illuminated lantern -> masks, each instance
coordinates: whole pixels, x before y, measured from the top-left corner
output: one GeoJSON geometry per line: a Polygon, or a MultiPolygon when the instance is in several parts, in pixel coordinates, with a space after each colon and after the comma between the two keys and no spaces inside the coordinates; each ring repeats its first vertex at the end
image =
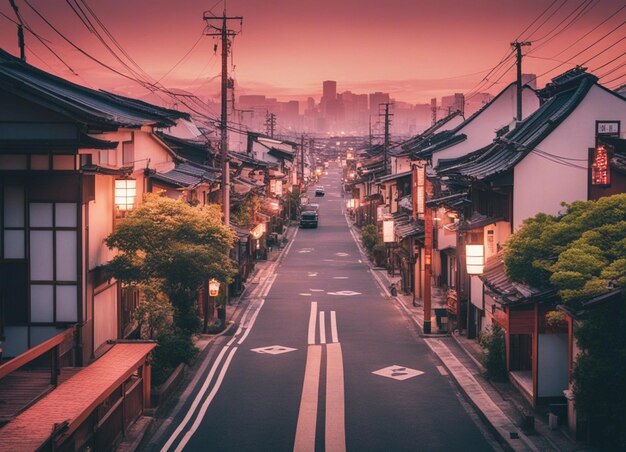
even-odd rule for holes
{"type": "Polygon", "coordinates": [[[392,218],[388,218],[383,220],[383,241],[386,243],[391,243],[395,241],[394,230],[394,221],[392,218]]]}
{"type": "Polygon", "coordinates": [[[214,278],[209,281],[209,296],[213,297],[217,297],[219,295],[220,283],[214,278]]]}
{"type": "Polygon", "coordinates": [[[483,273],[484,263],[484,249],[483,245],[474,245],[466,244],[466,263],[467,273],[470,275],[479,275],[483,273]]]}
{"type": "Polygon", "coordinates": [[[136,180],[132,179],[116,179],[115,182],[115,204],[119,210],[124,211],[132,210],[134,206],[136,194],[136,180]]]}

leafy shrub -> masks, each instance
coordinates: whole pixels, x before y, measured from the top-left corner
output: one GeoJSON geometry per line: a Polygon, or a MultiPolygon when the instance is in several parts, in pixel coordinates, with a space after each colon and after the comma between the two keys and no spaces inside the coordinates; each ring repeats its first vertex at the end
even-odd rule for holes
{"type": "Polygon", "coordinates": [[[504,333],[498,324],[494,324],[485,331],[482,335],[480,341],[480,345],[483,350],[481,357],[481,361],[486,369],[486,378],[499,381],[505,380],[507,376],[505,358],[505,344],[504,333]]]}
{"type": "Polygon", "coordinates": [[[186,334],[180,331],[172,330],[161,333],[158,337],[158,347],[153,351],[152,372],[152,381],[153,385],[157,386],[165,382],[174,369],[181,363],[189,364],[194,359],[198,352],[190,337],[186,334]]]}
{"type": "Polygon", "coordinates": [[[368,254],[372,254],[374,248],[378,242],[378,232],[376,226],[371,224],[363,227],[361,232],[362,238],[361,236],[362,243],[368,254]]]}

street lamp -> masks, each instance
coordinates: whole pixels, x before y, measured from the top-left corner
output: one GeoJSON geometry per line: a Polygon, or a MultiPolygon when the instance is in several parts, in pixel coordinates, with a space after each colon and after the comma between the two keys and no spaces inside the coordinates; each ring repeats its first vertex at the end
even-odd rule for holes
{"type": "MultiPolygon", "coordinates": [[[[208,283],[208,295],[204,301],[204,321],[203,332],[206,333],[208,332],[209,308],[209,306],[214,306],[214,303],[209,303],[209,296],[214,298],[218,296],[220,287],[220,282],[213,277],[208,283]]],[[[218,307],[218,318],[220,313],[218,307]]]]}
{"type": "Polygon", "coordinates": [[[468,275],[480,275],[483,273],[484,263],[484,245],[468,244],[466,246],[466,267],[468,275]]]}

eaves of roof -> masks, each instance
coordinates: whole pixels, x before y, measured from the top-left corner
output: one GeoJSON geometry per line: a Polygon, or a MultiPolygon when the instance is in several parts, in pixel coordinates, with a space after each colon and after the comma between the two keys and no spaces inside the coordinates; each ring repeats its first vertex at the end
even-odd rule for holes
{"type": "Polygon", "coordinates": [[[598,78],[587,74],[577,79],[577,83],[562,91],[558,92],[531,115],[518,124],[516,128],[497,140],[477,156],[473,155],[469,161],[462,161],[457,165],[448,166],[445,170],[437,172],[441,175],[458,175],[475,179],[482,179],[500,174],[511,169],[558,127],[576,108],[584,98],[598,78]]]}
{"type": "Polygon", "coordinates": [[[78,122],[95,126],[124,127],[135,128],[145,125],[149,125],[161,127],[172,126],[177,118],[189,118],[188,114],[173,110],[166,109],[137,100],[101,91],[97,91],[77,85],[31,66],[0,49],[0,89],[4,89],[16,95],[72,118],[78,122]]]}
{"type": "Polygon", "coordinates": [[[393,181],[404,177],[411,176],[412,172],[413,171],[409,171],[398,173],[395,174],[382,176],[378,178],[375,182],[378,183],[383,183],[393,181]]]}

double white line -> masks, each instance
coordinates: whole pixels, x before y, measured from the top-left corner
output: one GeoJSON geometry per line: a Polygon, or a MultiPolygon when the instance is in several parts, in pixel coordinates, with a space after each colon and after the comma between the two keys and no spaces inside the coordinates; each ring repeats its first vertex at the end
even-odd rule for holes
{"type": "MultiPolygon", "coordinates": [[[[174,450],[177,452],[183,450],[200,425],[210,405],[221,386],[226,373],[238,347],[233,344],[241,345],[245,340],[250,332],[265,301],[264,299],[253,299],[250,303],[243,315],[241,319],[239,328],[230,340],[222,349],[215,360],[207,377],[184,418],[160,451],[163,452],[170,450],[177,439],[183,432],[193,418],[194,421],[182,438],[174,450]],[[221,365],[221,369],[217,378],[214,382],[215,375],[221,365]],[[198,410],[198,408],[203,399],[205,400],[198,410]],[[213,384],[211,389],[207,396],[211,383],[213,384]],[[226,358],[222,366],[225,355],[226,358]]],[[[267,290],[269,291],[270,284],[267,290]]]]}
{"type": "Polygon", "coordinates": [[[337,324],[335,311],[330,311],[330,318],[331,342],[327,343],[325,317],[324,311],[317,312],[317,302],[312,302],[309,321],[307,357],[302,395],[296,431],[294,446],[295,452],[315,450],[315,439],[316,435],[321,363],[323,350],[326,349],[326,373],[325,450],[329,452],[342,452],[346,450],[345,439],[345,412],[343,364],[341,346],[338,340],[337,324]],[[316,342],[316,321],[319,314],[319,346],[316,342]]]}

